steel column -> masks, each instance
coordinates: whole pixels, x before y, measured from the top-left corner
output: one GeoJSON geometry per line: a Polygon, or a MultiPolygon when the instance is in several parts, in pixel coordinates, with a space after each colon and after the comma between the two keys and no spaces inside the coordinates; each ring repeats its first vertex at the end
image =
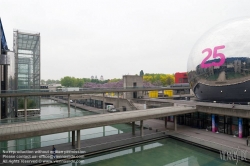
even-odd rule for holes
{"type": "Polygon", "coordinates": [[[75,146],[75,131],[72,131],[72,146],[75,146]]]}
{"type": "Polygon", "coordinates": [[[24,97],[24,111],[25,121],[27,121],[27,97],[24,97]]]}
{"type": "Polygon", "coordinates": [[[68,93],[68,116],[70,116],[70,95],[68,93]]]}
{"type": "Polygon", "coordinates": [[[174,119],[174,130],[177,131],[177,116],[175,114],[174,119]]]}
{"type": "Polygon", "coordinates": [[[105,96],[103,92],[103,112],[104,114],[105,106],[105,96]]]}

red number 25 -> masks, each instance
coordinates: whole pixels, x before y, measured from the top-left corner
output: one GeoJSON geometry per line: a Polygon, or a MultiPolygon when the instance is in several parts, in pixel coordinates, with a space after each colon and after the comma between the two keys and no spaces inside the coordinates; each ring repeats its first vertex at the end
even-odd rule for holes
{"type": "Polygon", "coordinates": [[[207,52],[208,54],[201,63],[201,68],[208,68],[212,66],[220,66],[224,64],[225,60],[225,55],[222,53],[220,53],[216,52],[221,49],[223,49],[226,47],[223,45],[219,46],[214,47],[213,52],[211,48],[207,48],[202,51],[202,53],[203,53],[207,52]],[[220,61],[218,62],[214,62],[206,64],[206,61],[210,58],[213,53],[213,57],[214,59],[216,58],[220,58],[220,61]]]}

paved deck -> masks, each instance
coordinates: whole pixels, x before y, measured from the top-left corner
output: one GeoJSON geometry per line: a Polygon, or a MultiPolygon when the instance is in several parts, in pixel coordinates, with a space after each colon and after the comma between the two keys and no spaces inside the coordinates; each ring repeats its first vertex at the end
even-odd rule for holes
{"type": "Polygon", "coordinates": [[[246,145],[246,138],[242,138],[234,137],[231,135],[220,133],[214,133],[210,131],[207,131],[204,129],[191,128],[191,127],[183,125],[178,125],[177,130],[178,131],[174,131],[174,126],[173,122],[168,122],[167,129],[165,129],[165,122],[162,120],[152,119],[148,119],[150,120],[145,120],[144,123],[145,125],[151,127],[155,130],[157,129],[161,131],[167,131],[166,133],[174,137],[179,138],[183,140],[190,141],[194,143],[195,143],[221,151],[234,152],[241,150],[242,150],[249,153],[246,154],[248,159],[250,159],[250,147],[246,145]]]}

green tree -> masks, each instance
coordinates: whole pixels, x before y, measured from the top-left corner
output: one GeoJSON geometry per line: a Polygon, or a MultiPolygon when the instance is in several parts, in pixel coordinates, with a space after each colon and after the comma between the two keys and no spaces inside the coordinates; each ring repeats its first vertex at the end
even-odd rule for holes
{"type": "Polygon", "coordinates": [[[144,73],[142,69],[140,72],[140,76],[144,76],[144,73]]]}
{"type": "Polygon", "coordinates": [[[74,87],[74,81],[75,83],[74,79],[76,78],[72,77],[66,76],[63,78],[61,78],[61,82],[62,86],[69,87],[74,87]]]}
{"type": "Polygon", "coordinates": [[[118,82],[122,79],[116,78],[112,78],[114,79],[109,80],[109,82],[118,82]]]}
{"type": "Polygon", "coordinates": [[[46,84],[46,81],[42,79],[41,80],[41,84],[44,85],[46,84]]]}
{"type": "MultiPolygon", "coordinates": [[[[35,109],[36,107],[36,103],[34,99],[27,99],[27,109],[35,109]]],[[[24,99],[23,98],[19,98],[18,101],[18,109],[24,109],[24,99]]]]}

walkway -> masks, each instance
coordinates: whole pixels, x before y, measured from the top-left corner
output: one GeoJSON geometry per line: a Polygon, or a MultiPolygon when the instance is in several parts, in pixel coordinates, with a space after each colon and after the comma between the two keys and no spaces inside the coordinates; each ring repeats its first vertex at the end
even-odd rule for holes
{"type": "MultiPolygon", "coordinates": [[[[70,103],[71,107],[71,110],[73,106],[74,107],[78,108],[92,112],[99,114],[108,113],[106,110],[102,109],[89,106],[81,104],[75,103],[70,103]]],[[[56,101],[60,103],[66,104],[67,106],[68,102],[68,101],[61,99],[53,97],[51,97],[51,99],[56,101]]]]}
{"type": "MultiPolygon", "coordinates": [[[[163,138],[167,136],[164,133],[152,131],[153,130],[144,130],[144,134],[145,134],[142,138],[140,135],[140,131],[136,131],[134,136],[130,133],[125,133],[108,136],[84,140],[81,140],[81,147],[82,154],[85,154],[85,152],[89,154],[93,153],[97,151],[103,151],[112,149],[113,150],[117,149],[117,147],[121,147],[122,146],[127,147],[129,143],[130,144],[134,144],[139,143],[142,141],[146,141],[150,139],[153,139],[161,137],[163,138]]],[[[44,147],[28,150],[34,152],[32,155],[37,155],[37,159],[39,156],[44,155],[45,158],[41,159],[42,160],[46,160],[50,162],[52,162],[53,161],[49,158],[53,155],[49,152],[52,151],[52,146],[48,146],[44,147]],[[39,153],[39,151],[43,151],[43,153],[39,153]]],[[[73,151],[77,148],[74,146],[73,147],[71,143],[62,143],[64,144],[55,145],[56,150],[61,151],[70,151],[75,152],[73,151]]],[[[67,155],[71,156],[72,155],[76,155],[77,153],[71,153],[63,154],[57,153],[57,158],[61,155],[67,155]]],[[[21,155],[30,155],[32,154],[27,153],[22,153],[21,155]]],[[[18,164],[19,166],[26,165],[28,164],[18,164]]],[[[13,164],[4,164],[6,166],[11,165],[13,164]]],[[[38,160],[36,159],[28,159],[31,160],[38,160]]]]}
{"type": "MultiPolygon", "coordinates": [[[[136,143],[141,141],[145,141],[151,139],[162,137],[163,138],[168,136],[166,135],[170,135],[176,138],[181,138],[179,139],[190,141],[216,149],[221,150],[236,151],[237,149],[244,150],[250,153],[250,147],[246,147],[246,138],[240,138],[234,137],[231,135],[224,134],[218,133],[220,134],[213,133],[204,129],[199,129],[188,127],[189,126],[178,125],[178,131],[174,132],[173,130],[173,123],[168,121],[168,127],[166,130],[164,127],[164,120],[150,119],[144,121],[145,126],[153,128],[152,130],[144,129],[144,134],[145,134],[142,138],[139,131],[136,132],[134,137],[131,133],[126,133],[108,136],[102,137],[86,140],[81,140],[81,150],[87,153],[92,153],[99,150],[111,149],[115,150],[119,146],[124,146],[131,143],[136,143]],[[156,130],[160,130],[160,132],[156,132],[156,130]]],[[[64,151],[74,149],[70,143],[63,143],[65,144],[55,145],[56,149],[60,151],[64,151]]],[[[40,150],[45,151],[49,151],[53,148],[50,146],[44,147],[31,150],[36,151],[40,150]]],[[[250,159],[250,154],[247,153],[247,158],[250,159]]],[[[218,154],[218,158],[221,156],[218,154]]]]}
{"type": "Polygon", "coordinates": [[[168,122],[167,126],[168,126],[166,130],[164,126],[165,124],[164,120],[150,119],[144,121],[145,126],[147,126],[152,127],[154,131],[155,130],[157,129],[161,131],[166,131],[167,129],[167,134],[179,138],[183,140],[189,141],[209,147],[215,149],[230,152],[236,152],[238,148],[238,150],[243,150],[248,152],[247,154],[247,158],[250,159],[250,147],[246,145],[246,138],[242,138],[234,137],[231,135],[229,135],[221,133],[214,133],[210,131],[205,131],[207,130],[203,129],[192,128],[188,126],[180,125],[177,126],[177,131],[173,131],[174,126],[173,122],[168,122]]]}
{"type": "Polygon", "coordinates": [[[0,141],[11,140],[36,136],[39,136],[52,134],[65,132],[78,130],[97,127],[105,126],[114,124],[127,123],[135,121],[139,121],[149,119],[176,115],[185,114],[189,113],[196,112],[196,108],[184,107],[164,107],[152,109],[131,111],[121,112],[110,114],[104,114],[92,115],[80,117],[73,117],[58,119],[24,123],[12,124],[0,125],[0,141]]]}

